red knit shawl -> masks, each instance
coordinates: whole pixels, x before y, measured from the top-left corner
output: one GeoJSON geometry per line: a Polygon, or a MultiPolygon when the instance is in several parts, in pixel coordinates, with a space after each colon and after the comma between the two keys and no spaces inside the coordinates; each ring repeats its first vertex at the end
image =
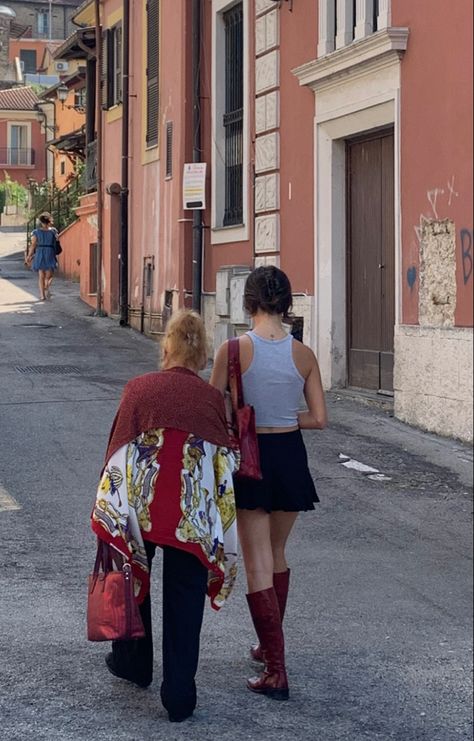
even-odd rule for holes
{"type": "Polygon", "coordinates": [[[132,379],[125,387],[119,408],[115,417],[110,434],[106,456],[106,463],[113,453],[142,433],[155,428],[171,428],[187,432],[214,444],[225,447],[231,447],[226,420],[224,400],[220,392],[206,383],[193,371],[178,366],[167,370],[149,373],[132,379]]]}

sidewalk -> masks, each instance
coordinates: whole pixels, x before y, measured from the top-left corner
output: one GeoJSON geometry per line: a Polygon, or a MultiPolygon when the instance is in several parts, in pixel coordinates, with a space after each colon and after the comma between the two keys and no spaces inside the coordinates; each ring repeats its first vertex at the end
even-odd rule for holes
{"type": "Polygon", "coordinates": [[[328,393],[329,429],[304,433],[321,503],[315,512],[300,516],[288,551],[293,580],[285,623],[291,702],[277,703],[248,693],[243,681],[255,671],[246,654],[253,635],[246,607],[242,564],[236,593],[218,616],[206,609],[198,683],[199,706],[193,720],[178,727],[169,727],[159,701],[160,657],[160,583],[158,562],[153,587],[156,648],[156,680],[149,691],[140,691],[108,676],[102,666],[106,646],[88,645],[84,638],[85,580],[92,563],[94,545],[87,522],[111,422],[125,381],[134,375],[156,368],[159,345],[107,318],[96,318],[79,299],[77,285],[55,280],[51,302],[36,303],[35,276],[23,268],[17,236],[0,234],[0,422],[0,556],[2,689],[0,708],[4,738],[53,741],[119,741],[195,739],[298,741],[356,741],[360,739],[454,741],[470,737],[472,546],[471,516],[472,452],[467,445],[415,430],[393,419],[389,412],[362,404],[339,392],[328,393]],[[9,496],[19,509],[2,506],[9,496]]]}

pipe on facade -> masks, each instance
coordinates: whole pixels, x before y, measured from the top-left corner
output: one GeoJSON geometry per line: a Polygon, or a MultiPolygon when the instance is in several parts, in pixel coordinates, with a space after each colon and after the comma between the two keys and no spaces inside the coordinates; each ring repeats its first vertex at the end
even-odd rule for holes
{"type": "Polygon", "coordinates": [[[48,138],[48,131],[52,129],[53,131],[53,140],[56,132],[56,108],[54,100],[44,100],[34,106],[37,112],[43,119],[43,124],[45,131],[45,164],[46,180],[51,179],[53,183],[53,188],[55,185],[55,175],[54,152],[50,151],[50,146],[48,138]],[[47,113],[43,110],[42,105],[53,105],[53,123],[51,126],[48,122],[48,118],[47,113]],[[51,178],[49,177],[48,168],[48,151],[52,156],[51,178]]]}
{"type": "MultiPolygon", "coordinates": [[[[201,162],[201,157],[201,72],[200,68],[201,56],[201,21],[202,5],[201,0],[193,0],[192,7],[192,62],[193,96],[193,162],[201,162]]],[[[193,213],[192,270],[192,306],[194,310],[201,312],[202,290],[202,269],[203,235],[202,210],[195,209],[193,213]]]]}
{"type": "Polygon", "coordinates": [[[123,64],[122,103],[123,107],[122,124],[122,156],[121,179],[120,208],[121,227],[120,234],[120,326],[128,326],[128,259],[129,247],[128,243],[129,205],[129,78],[130,56],[130,0],[123,0],[123,64]]]}
{"type": "Polygon", "coordinates": [[[96,140],[97,144],[96,179],[97,179],[97,287],[95,316],[105,316],[103,309],[102,263],[103,257],[103,195],[102,188],[103,184],[102,169],[103,118],[101,106],[102,55],[102,32],[100,14],[100,0],[94,0],[95,18],[96,54],[96,63],[97,67],[96,82],[96,100],[97,132],[96,140]]]}

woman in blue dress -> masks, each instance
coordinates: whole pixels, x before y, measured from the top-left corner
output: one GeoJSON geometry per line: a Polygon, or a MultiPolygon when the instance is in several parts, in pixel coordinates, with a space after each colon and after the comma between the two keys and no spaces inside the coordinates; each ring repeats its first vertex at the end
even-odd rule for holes
{"type": "Polygon", "coordinates": [[[38,281],[40,297],[41,301],[50,298],[50,290],[54,272],[57,267],[56,249],[57,231],[52,225],[52,218],[50,214],[46,212],[39,216],[39,227],[32,232],[31,245],[26,260],[27,264],[31,266],[34,271],[38,272],[38,281]]]}

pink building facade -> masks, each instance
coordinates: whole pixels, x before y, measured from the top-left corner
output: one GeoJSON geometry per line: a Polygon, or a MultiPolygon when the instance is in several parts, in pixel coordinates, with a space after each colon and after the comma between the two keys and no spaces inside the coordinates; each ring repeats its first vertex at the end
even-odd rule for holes
{"type": "MultiPolygon", "coordinates": [[[[164,0],[144,4],[131,0],[130,43],[128,265],[128,320],[133,327],[159,337],[171,311],[198,298],[210,338],[210,355],[221,341],[249,327],[241,302],[246,275],[256,265],[276,263],[289,274],[293,287],[297,333],[317,352],[326,388],[348,386],[395,397],[395,412],[401,419],[430,430],[465,439],[472,439],[472,287],[473,283],[472,150],[472,5],[471,1],[415,3],[404,0],[242,0],[203,0],[199,3],[164,0]],[[206,205],[199,215],[183,207],[183,165],[192,161],[196,117],[200,126],[199,159],[207,164],[206,205]],[[194,7],[200,6],[200,64],[193,67],[193,40],[196,36],[194,7]],[[202,274],[193,254],[197,232],[202,233],[202,274]],[[199,74],[199,100],[193,103],[193,81],[199,74]]],[[[101,112],[104,127],[103,166],[104,219],[102,287],[106,312],[118,315],[120,300],[120,200],[123,106],[120,96],[101,112]]],[[[106,0],[102,5],[103,30],[115,30],[123,21],[123,0],[106,0]]],[[[91,265],[81,259],[83,297],[92,304],[95,295],[85,292],[91,265]]]]}

